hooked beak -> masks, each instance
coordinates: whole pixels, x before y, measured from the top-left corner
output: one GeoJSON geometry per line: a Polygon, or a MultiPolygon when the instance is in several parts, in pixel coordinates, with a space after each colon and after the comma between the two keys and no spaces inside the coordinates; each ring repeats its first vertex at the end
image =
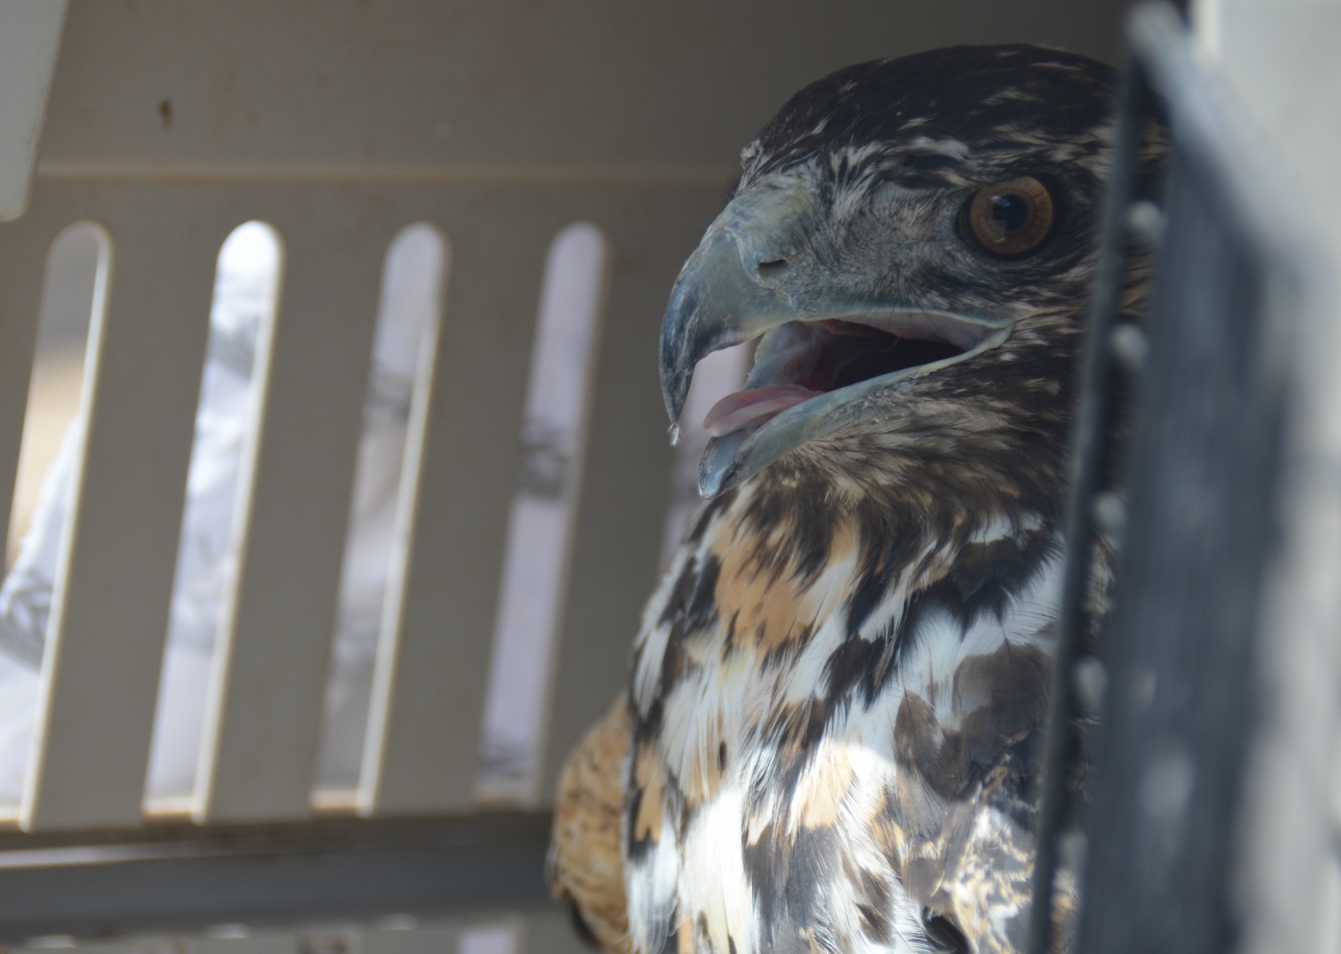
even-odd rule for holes
{"type": "Polygon", "coordinates": [[[854,400],[909,376],[934,371],[1001,343],[1009,336],[1011,320],[920,310],[895,300],[874,299],[868,289],[877,283],[807,267],[808,240],[815,214],[813,200],[804,190],[785,183],[763,185],[733,200],[711,226],[677,278],[663,322],[660,346],[662,395],[676,434],[697,362],[711,352],[763,336],[746,388],[732,397],[745,408],[744,425],[717,434],[709,444],[700,467],[699,492],[707,499],[746,479],[805,442],[861,417],[854,400]],[[903,359],[859,380],[847,380],[839,373],[825,375],[825,364],[853,364],[854,345],[834,343],[853,340],[853,327],[868,337],[903,346],[903,359]],[[774,401],[785,409],[768,417],[764,399],[790,388],[791,398],[774,401]],[[752,418],[748,407],[755,392],[759,414],[752,418]],[[818,379],[829,382],[808,391],[818,379]]]}
{"type": "Polygon", "coordinates": [[[679,421],[697,362],[708,353],[750,340],[787,321],[801,318],[779,276],[789,269],[810,218],[810,204],[804,194],[792,189],[768,188],[733,200],[709,229],[700,244],[684,265],[673,289],[661,332],[660,363],[663,398],[673,425],[679,421]]]}

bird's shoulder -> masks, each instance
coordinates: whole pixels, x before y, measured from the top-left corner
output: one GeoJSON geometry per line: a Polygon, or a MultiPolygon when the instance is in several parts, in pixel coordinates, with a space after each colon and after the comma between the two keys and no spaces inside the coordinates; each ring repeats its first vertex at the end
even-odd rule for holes
{"type": "Polygon", "coordinates": [[[611,954],[626,954],[630,951],[620,832],[624,802],[625,765],[629,747],[629,722],[625,694],[620,694],[602,719],[587,731],[564,765],[557,786],[551,844],[546,864],[553,897],[571,904],[576,928],[611,954]]]}

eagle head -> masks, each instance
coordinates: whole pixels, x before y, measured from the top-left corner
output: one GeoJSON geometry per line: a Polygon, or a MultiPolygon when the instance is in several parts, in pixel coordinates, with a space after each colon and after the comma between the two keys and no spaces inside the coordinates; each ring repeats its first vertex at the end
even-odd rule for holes
{"type": "Polygon", "coordinates": [[[744,388],[721,401],[704,422],[712,438],[700,467],[700,493],[711,498],[784,459],[860,481],[901,458],[987,461],[981,481],[1000,481],[1025,457],[1039,495],[1055,497],[1061,482],[1079,323],[1095,268],[1099,212],[1114,124],[1114,70],[1081,56],[1028,45],[951,48],[844,68],[798,92],[742,153],[742,176],[732,198],[685,265],[674,287],[662,328],[660,362],[663,394],[672,423],[680,418],[696,363],[710,352],[757,338],[754,365],[744,388]]]}

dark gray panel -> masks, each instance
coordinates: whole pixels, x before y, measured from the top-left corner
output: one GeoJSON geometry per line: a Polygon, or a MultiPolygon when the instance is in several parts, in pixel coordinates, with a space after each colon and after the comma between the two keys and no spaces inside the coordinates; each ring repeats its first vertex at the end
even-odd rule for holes
{"type": "Polygon", "coordinates": [[[399,913],[426,915],[501,909],[542,912],[552,908],[542,874],[550,817],[542,812],[394,821],[337,820],[257,826],[162,826],[127,835],[82,832],[47,836],[0,835],[0,938],[13,939],[55,933],[97,936],[144,930],[202,927],[220,923],[262,924],[321,919],[347,920],[399,913]]]}

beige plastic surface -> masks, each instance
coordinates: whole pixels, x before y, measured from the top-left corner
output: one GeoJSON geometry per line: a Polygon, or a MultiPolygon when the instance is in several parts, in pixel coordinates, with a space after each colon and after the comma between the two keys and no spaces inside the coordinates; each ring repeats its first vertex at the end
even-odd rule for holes
{"type": "Polygon", "coordinates": [[[26,205],[68,0],[0,0],[0,114],[0,222],[20,216],[26,205]]]}
{"type": "Polygon", "coordinates": [[[849,0],[838,6],[818,0],[633,4],[615,0],[238,0],[222,5],[206,0],[73,1],[40,156],[44,171],[143,176],[201,175],[235,178],[259,175],[357,177],[376,171],[406,176],[484,177],[498,183],[588,181],[613,174],[646,182],[697,174],[728,175],[740,148],[792,93],[826,72],[855,62],[956,43],[1025,41],[1059,46],[1117,61],[1121,53],[1120,0],[1003,2],[996,0],[849,0]]]}

